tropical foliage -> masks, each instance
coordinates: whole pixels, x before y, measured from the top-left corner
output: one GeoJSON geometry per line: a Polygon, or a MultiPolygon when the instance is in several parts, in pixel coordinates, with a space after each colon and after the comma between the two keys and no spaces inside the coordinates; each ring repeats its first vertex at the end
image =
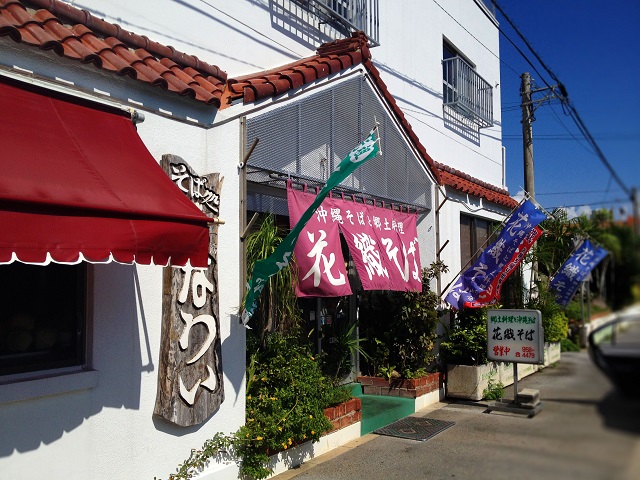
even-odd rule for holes
{"type": "MultiPolygon", "coordinates": [[[[300,323],[300,312],[295,291],[292,287],[294,280],[294,269],[285,268],[270,278],[261,295],[257,309],[250,321],[251,328],[259,332],[261,341],[264,344],[266,334],[270,332],[288,332],[296,329],[300,323]]],[[[285,233],[283,229],[277,225],[276,218],[272,213],[263,217],[258,229],[248,235],[246,241],[247,278],[250,278],[253,267],[256,261],[264,259],[270,256],[281,242],[285,233]]]]}
{"type": "Polygon", "coordinates": [[[363,330],[368,342],[362,345],[368,359],[362,369],[371,375],[390,375],[394,371],[406,378],[414,377],[417,371],[425,372],[432,364],[434,359],[433,353],[436,337],[436,329],[439,322],[437,309],[440,299],[430,288],[430,282],[442,272],[447,272],[447,267],[439,261],[422,270],[422,290],[418,292],[369,291],[363,293],[360,305],[360,318],[365,319],[363,330]]]}
{"type": "Polygon", "coordinates": [[[331,424],[324,414],[324,408],[343,402],[352,397],[347,387],[338,386],[321,372],[318,360],[312,355],[307,345],[296,336],[277,333],[268,334],[264,348],[256,341],[247,346],[250,353],[247,382],[246,424],[237,432],[234,444],[235,449],[242,458],[242,472],[255,478],[264,478],[271,473],[268,468],[269,456],[273,454],[309,440],[318,441],[321,435],[331,429],[331,424]]]}
{"type": "Polygon", "coordinates": [[[452,313],[452,320],[451,325],[446,333],[445,339],[440,345],[440,352],[446,362],[450,364],[467,365],[479,365],[487,363],[487,308],[480,308],[476,309],[465,309],[458,311],[452,313]]]}

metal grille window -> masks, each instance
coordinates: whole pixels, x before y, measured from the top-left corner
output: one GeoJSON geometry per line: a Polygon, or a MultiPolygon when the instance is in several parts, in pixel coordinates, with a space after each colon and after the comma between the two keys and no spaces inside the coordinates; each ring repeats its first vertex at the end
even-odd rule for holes
{"type": "Polygon", "coordinates": [[[379,45],[379,0],[296,0],[316,15],[324,22],[333,24],[347,35],[354,31],[360,30],[365,32],[373,47],[379,45]]]}
{"type": "Polygon", "coordinates": [[[493,89],[489,83],[476,73],[472,65],[465,61],[452,47],[445,43],[443,50],[443,103],[458,113],[474,122],[480,128],[493,127],[493,89]]]}
{"type": "Polygon", "coordinates": [[[403,204],[422,210],[431,208],[432,182],[420,161],[411,149],[369,84],[360,77],[342,82],[333,87],[264,114],[247,119],[247,148],[259,137],[258,146],[248,160],[247,177],[249,183],[248,210],[265,211],[270,207],[278,209],[272,211],[285,214],[286,201],[276,199],[282,194],[272,194],[273,198],[268,200],[269,192],[265,187],[285,188],[284,178],[293,177],[303,180],[311,186],[321,186],[341,161],[369,132],[376,120],[380,123],[382,154],[364,164],[343,182],[338,189],[344,193],[376,198],[391,203],[403,204]]]}

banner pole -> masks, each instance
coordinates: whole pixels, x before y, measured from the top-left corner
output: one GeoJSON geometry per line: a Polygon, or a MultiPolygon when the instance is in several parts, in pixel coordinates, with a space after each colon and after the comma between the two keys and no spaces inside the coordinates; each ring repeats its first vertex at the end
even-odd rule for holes
{"type": "Polygon", "coordinates": [[[517,365],[518,365],[515,361],[513,364],[514,390],[514,402],[516,406],[519,406],[518,389],[518,372],[517,365]]]}

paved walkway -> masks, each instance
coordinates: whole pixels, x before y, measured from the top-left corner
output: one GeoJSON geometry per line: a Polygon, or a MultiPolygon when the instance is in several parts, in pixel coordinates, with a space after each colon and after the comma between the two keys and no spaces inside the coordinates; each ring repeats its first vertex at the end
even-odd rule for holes
{"type": "MultiPolygon", "coordinates": [[[[631,400],[620,396],[592,363],[586,351],[562,354],[560,363],[519,381],[519,387],[538,389],[544,406],[542,411],[534,418],[497,412],[485,413],[486,404],[460,402],[440,403],[414,415],[436,419],[454,421],[455,425],[425,442],[369,434],[327,454],[308,461],[298,468],[276,476],[274,480],[328,480],[425,479],[522,480],[527,479],[640,480],[640,400],[631,400]]],[[[507,397],[513,397],[513,387],[507,387],[507,397]]]]}

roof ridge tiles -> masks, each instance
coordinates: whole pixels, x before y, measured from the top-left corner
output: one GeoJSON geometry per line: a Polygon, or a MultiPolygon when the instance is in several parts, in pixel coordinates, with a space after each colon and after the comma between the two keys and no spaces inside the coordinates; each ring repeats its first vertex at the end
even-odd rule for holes
{"type": "Polygon", "coordinates": [[[2,0],[6,5],[13,3],[21,5],[28,4],[48,11],[54,15],[78,24],[84,25],[90,29],[103,35],[116,38],[131,47],[145,49],[153,55],[169,58],[177,63],[193,68],[207,75],[216,77],[224,82],[227,78],[227,74],[217,66],[206,63],[194,55],[189,55],[179,51],[173,47],[164,45],[154,41],[143,35],[139,35],[124,29],[117,24],[110,23],[95,16],[86,10],[82,10],[58,0],[2,0]]]}
{"type": "Polygon", "coordinates": [[[509,194],[508,190],[496,186],[478,179],[468,174],[447,165],[437,162],[435,162],[437,168],[444,171],[462,178],[482,187],[496,192],[500,194],[509,194]]]}

